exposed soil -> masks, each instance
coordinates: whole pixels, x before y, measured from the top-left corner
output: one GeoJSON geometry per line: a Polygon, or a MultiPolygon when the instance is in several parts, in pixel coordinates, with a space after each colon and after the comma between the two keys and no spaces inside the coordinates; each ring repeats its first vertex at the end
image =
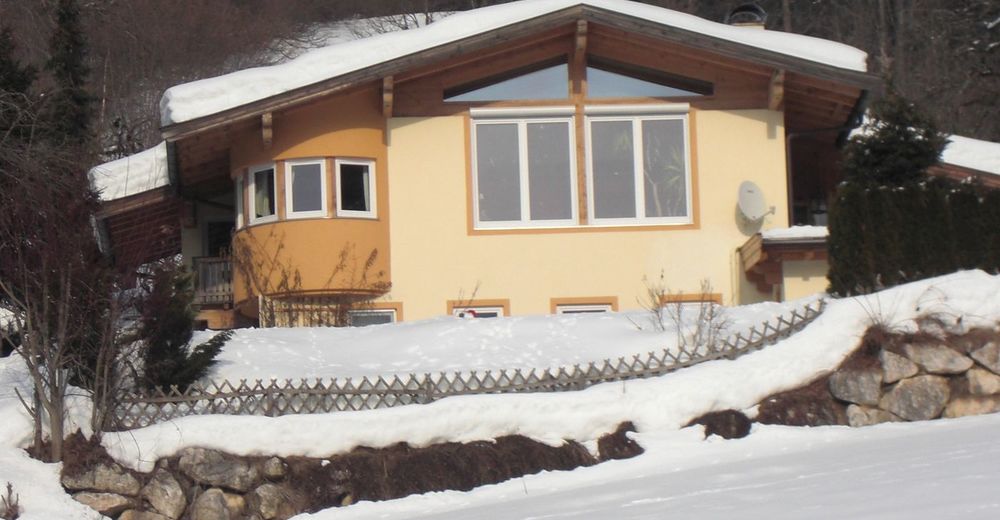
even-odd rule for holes
{"type": "Polygon", "coordinates": [[[606,434],[602,436],[598,439],[598,447],[599,457],[601,462],[614,459],[625,459],[634,457],[643,453],[643,448],[636,442],[628,437],[627,433],[636,431],[634,424],[630,421],[619,424],[615,432],[606,434]]]}
{"type": "Polygon", "coordinates": [[[723,411],[711,412],[694,419],[685,426],[702,425],[705,427],[705,436],[706,438],[712,435],[717,435],[726,439],[734,439],[746,437],[750,433],[752,422],[746,415],[737,410],[725,410],[723,411]]]}
{"type": "Polygon", "coordinates": [[[793,426],[847,425],[846,405],[833,398],[828,389],[828,377],[822,377],[803,387],[773,395],[761,402],[758,410],[758,414],[755,420],[760,423],[793,426]]]}

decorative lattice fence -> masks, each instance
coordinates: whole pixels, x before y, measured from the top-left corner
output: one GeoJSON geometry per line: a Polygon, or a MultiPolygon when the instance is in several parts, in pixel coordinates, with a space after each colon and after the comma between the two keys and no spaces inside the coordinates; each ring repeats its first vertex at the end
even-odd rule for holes
{"type": "Polygon", "coordinates": [[[773,323],[768,321],[715,344],[673,350],[665,349],[658,352],[548,369],[518,369],[416,374],[338,379],[248,381],[242,380],[236,383],[225,381],[193,385],[183,392],[175,388],[165,392],[158,390],[149,395],[123,395],[113,415],[113,429],[131,429],[190,415],[214,414],[274,416],[363,410],[432,402],[450,396],[476,394],[570,391],[583,389],[596,384],[658,376],[707,361],[736,358],[784,338],[801,329],[822,313],[826,303],[820,300],[778,318],[773,323]]]}

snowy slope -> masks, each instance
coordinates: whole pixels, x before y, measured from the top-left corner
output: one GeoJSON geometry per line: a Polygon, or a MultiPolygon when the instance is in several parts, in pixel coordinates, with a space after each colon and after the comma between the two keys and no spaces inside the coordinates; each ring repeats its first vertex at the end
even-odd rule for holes
{"type": "Polygon", "coordinates": [[[307,52],[289,62],[268,67],[253,68],[172,87],[165,92],[161,100],[161,124],[166,126],[209,115],[427,49],[578,5],[586,5],[618,12],[657,23],[848,70],[865,71],[867,54],[857,49],[840,43],[795,34],[732,26],[653,6],[622,0],[524,0],[455,14],[422,28],[370,37],[307,52]]]}

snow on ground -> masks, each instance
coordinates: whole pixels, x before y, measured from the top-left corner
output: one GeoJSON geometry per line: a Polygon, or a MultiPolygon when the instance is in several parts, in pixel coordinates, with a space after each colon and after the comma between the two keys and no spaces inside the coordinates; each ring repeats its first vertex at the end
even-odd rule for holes
{"type": "Polygon", "coordinates": [[[963,167],[1000,175],[1000,143],[981,140],[951,134],[948,138],[948,143],[941,156],[942,162],[963,167]]]}
{"type": "MultiPolygon", "coordinates": [[[[351,377],[394,374],[499,369],[558,367],[661,350],[676,345],[676,328],[669,317],[664,319],[667,332],[654,329],[648,310],[617,313],[511,317],[496,319],[463,319],[447,316],[426,320],[353,328],[239,329],[226,345],[210,378],[216,380],[309,378],[316,377],[351,377]]],[[[742,331],[800,307],[814,299],[785,303],[766,303],[726,309],[732,332],[742,331]]],[[[698,305],[688,305],[683,312],[689,318],[695,318],[698,305]]],[[[194,343],[207,340],[214,332],[197,333],[194,343]]]]}
{"type": "Polygon", "coordinates": [[[634,435],[647,451],[639,457],[566,472],[545,472],[466,492],[429,493],[386,502],[366,502],[295,518],[315,520],[362,520],[392,518],[439,520],[486,518],[493,520],[516,519],[633,520],[671,518],[728,519],[923,519],[994,519],[1000,517],[1000,496],[996,491],[1000,465],[1000,444],[995,441],[1000,425],[1000,414],[986,416],[918,423],[894,423],[856,429],[845,427],[802,428],[756,425],[747,438],[727,441],[715,436],[703,441],[702,427],[634,435]]]}
{"type": "Polygon", "coordinates": [[[762,239],[770,241],[796,240],[811,239],[825,239],[830,235],[826,226],[812,226],[798,225],[786,228],[778,228],[761,231],[762,239]]]}
{"type": "MultiPolygon", "coordinates": [[[[996,518],[1000,504],[994,489],[1000,470],[1000,446],[995,441],[1000,415],[852,429],[842,427],[790,428],[757,425],[749,437],[739,441],[701,440],[701,428],[679,429],[692,418],[710,410],[749,408],[771,393],[797,386],[839,365],[874,319],[904,330],[913,330],[913,317],[932,312],[946,320],[962,317],[960,327],[996,326],[1000,317],[1000,277],[969,271],[897,287],[872,296],[830,301],[827,311],[801,332],[777,344],[737,359],[708,362],[658,378],[600,385],[579,392],[452,397],[431,404],[357,412],[271,418],[214,416],[189,417],[163,424],[104,437],[104,444],[121,463],[148,472],[156,459],[188,446],[216,448],[239,454],[327,456],[361,445],[377,447],[404,441],[418,446],[442,442],[488,439],[507,434],[521,434],[555,444],[567,438],[588,442],[626,420],[634,421],[639,431],[636,439],[649,451],[636,458],[568,472],[545,473],[463,493],[447,491],[317,513],[313,518],[621,518],[625,520],[662,517],[833,518],[996,518]]],[[[13,388],[27,388],[23,362],[8,358],[0,361],[0,482],[11,481],[21,496],[25,520],[97,517],[69,499],[58,485],[58,466],[29,460],[19,448],[30,441],[30,423],[13,394],[13,388]]],[[[464,322],[440,319],[409,325],[420,330],[465,334],[502,329],[504,322],[525,326],[521,340],[543,332],[545,321],[559,322],[563,317],[464,322]]],[[[407,355],[430,371],[452,363],[442,350],[435,359],[425,350],[407,355]]],[[[378,335],[395,335],[405,324],[355,330],[375,347],[378,335]]],[[[488,352],[480,355],[493,361],[513,359],[488,352]]],[[[450,348],[460,351],[466,343],[456,340],[450,348]]]]}
{"type": "Polygon", "coordinates": [[[166,141],[153,147],[132,155],[96,166],[90,170],[91,183],[100,194],[101,199],[105,201],[115,200],[163,186],[169,184],[167,160],[166,141]]]}
{"type": "Polygon", "coordinates": [[[455,14],[423,28],[379,35],[307,52],[289,62],[267,67],[253,68],[172,87],[166,91],[160,103],[162,124],[166,126],[206,116],[411,54],[578,5],[586,5],[620,13],[660,24],[848,70],[866,71],[867,53],[840,43],[795,34],[732,26],[653,6],[620,0],[525,0],[455,14]]]}

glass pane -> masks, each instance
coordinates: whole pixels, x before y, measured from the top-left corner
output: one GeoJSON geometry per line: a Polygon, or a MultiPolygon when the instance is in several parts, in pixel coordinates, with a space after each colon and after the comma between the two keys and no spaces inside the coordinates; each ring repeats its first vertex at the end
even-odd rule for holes
{"type": "Polygon", "coordinates": [[[589,97],[674,97],[701,96],[699,93],[663,85],[592,67],[587,67],[587,93],[589,97]]]}
{"type": "Polygon", "coordinates": [[[349,318],[350,326],[355,327],[359,327],[392,323],[394,315],[392,311],[364,311],[360,312],[353,312],[349,314],[349,318]]]}
{"type": "Polygon", "coordinates": [[[592,160],[595,218],[630,218],[636,216],[635,199],[635,176],[632,127],[632,121],[594,121],[591,125],[592,160]]]}
{"type": "Polygon", "coordinates": [[[542,99],[566,99],[568,95],[568,67],[565,63],[555,66],[535,71],[445,99],[445,101],[458,101],[462,102],[481,101],[542,99]]]}
{"type": "Polygon", "coordinates": [[[675,217],[688,215],[686,189],[686,159],[684,147],[684,122],[678,119],[668,120],[647,120],[642,122],[645,202],[646,217],[675,217]]]}
{"type": "Polygon", "coordinates": [[[254,208],[255,218],[260,218],[275,215],[275,198],[274,171],[272,167],[271,169],[262,170],[254,172],[254,208]]]}
{"type": "Polygon", "coordinates": [[[318,162],[310,164],[301,164],[293,165],[291,169],[292,181],[292,212],[313,211],[319,211],[323,209],[322,201],[321,166],[318,162]]]}
{"type": "Polygon", "coordinates": [[[350,211],[370,211],[370,184],[369,165],[363,164],[340,164],[339,170],[340,192],[341,199],[340,209],[350,211]]]}
{"type": "Polygon", "coordinates": [[[516,124],[477,124],[476,131],[478,202],[479,220],[483,222],[521,220],[520,198],[518,142],[518,129],[516,124]]]}
{"type": "Polygon", "coordinates": [[[569,124],[565,122],[551,122],[549,123],[531,123],[527,125],[528,162],[529,178],[530,208],[532,220],[572,219],[571,183],[572,179],[569,144],[569,124]]]}

